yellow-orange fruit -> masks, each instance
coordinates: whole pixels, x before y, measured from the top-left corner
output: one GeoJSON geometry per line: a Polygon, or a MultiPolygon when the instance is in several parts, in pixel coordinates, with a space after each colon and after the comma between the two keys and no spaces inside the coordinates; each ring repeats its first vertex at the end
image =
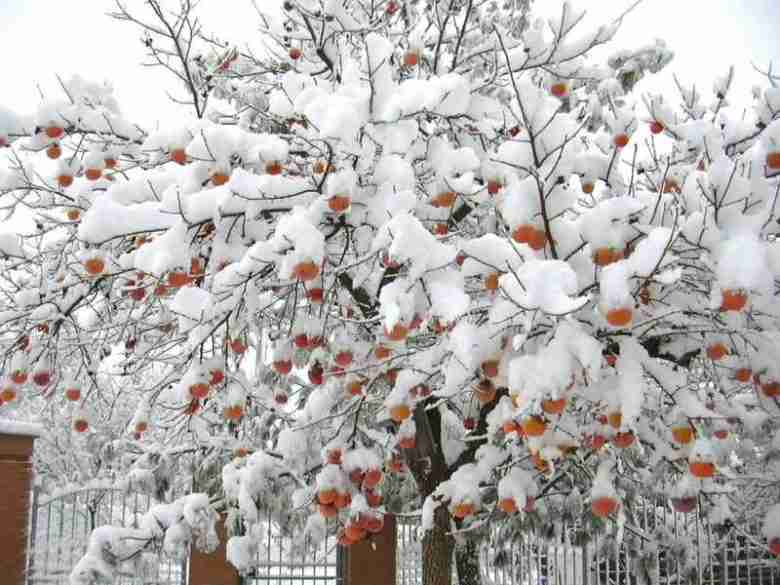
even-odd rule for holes
{"type": "Polygon", "coordinates": [[[601,518],[607,517],[613,513],[618,509],[618,501],[612,497],[601,497],[593,500],[591,504],[591,509],[594,515],[601,518]]]}
{"type": "Polygon", "coordinates": [[[702,462],[689,462],[689,470],[692,476],[702,479],[705,478],[710,478],[714,476],[715,472],[715,464],[708,462],[702,462]]]}
{"type": "Polygon", "coordinates": [[[614,327],[624,327],[632,322],[633,313],[632,309],[627,307],[615,308],[608,311],[606,317],[607,322],[614,327]]]}
{"type": "Polygon", "coordinates": [[[521,423],[521,427],[524,434],[529,437],[536,437],[541,436],[545,433],[546,427],[546,423],[543,418],[537,415],[533,415],[525,418],[521,423]]]}
{"type": "Polygon", "coordinates": [[[411,416],[411,410],[409,406],[405,404],[401,404],[395,406],[390,409],[390,416],[395,422],[400,423],[407,419],[411,416]]]}
{"type": "Polygon", "coordinates": [[[293,275],[298,281],[307,282],[313,280],[319,276],[320,270],[319,266],[311,260],[300,262],[293,267],[293,275]]]}
{"type": "Polygon", "coordinates": [[[690,426],[686,425],[687,426],[680,426],[672,428],[672,435],[675,442],[682,445],[689,444],[693,440],[694,436],[694,431],[690,426]]]}

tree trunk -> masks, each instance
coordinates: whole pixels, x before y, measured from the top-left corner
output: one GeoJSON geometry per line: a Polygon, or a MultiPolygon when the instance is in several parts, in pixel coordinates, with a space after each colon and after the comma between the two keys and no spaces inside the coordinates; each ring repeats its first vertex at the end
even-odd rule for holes
{"type": "Polygon", "coordinates": [[[451,566],[454,542],[452,537],[448,534],[450,530],[449,513],[445,507],[439,507],[435,513],[434,528],[426,533],[423,539],[423,580],[422,585],[451,585],[452,568],[451,566]]]}
{"type": "Polygon", "coordinates": [[[480,585],[481,581],[478,543],[473,540],[467,540],[464,542],[456,545],[455,551],[458,581],[458,585],[480,585]]]}
{"type": "MultiPolygon", "coordinates": [[[[417,429],[417,443],[414,449],[405,450],[406,462],[414,478],[423,501],[436,490],[438,486],[449,478],[449,473],[440,444],[441,420],[437,410],[426,411],[423,403],[415,409],[414,418],[417,429]]],[[[439,506],[435,512],[433,529],[427,532],[423,538],[423,580],[422,585],[451,585],[452,561],[454,541],[450,533],[450,517],[446,506],[439,506]]]]}

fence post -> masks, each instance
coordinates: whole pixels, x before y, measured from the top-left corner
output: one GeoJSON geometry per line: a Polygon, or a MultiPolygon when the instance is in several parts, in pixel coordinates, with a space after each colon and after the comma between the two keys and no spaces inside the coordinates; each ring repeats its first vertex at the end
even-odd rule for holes
{"type": "Polygon", "coordinates": [[[226,550],[227,534],[225,524],[226,516],[221,514],[216,524],[216,530],[220,543],[217,549],[211,553],[203,553],[192,547],[189,562],[189,585],[241,585],[242,581],[238,571],[226,560],[226,550]]]}
{"type": "Polygon", "coordinates": [[[33,434],[12,434],[0,433],[0,512],[0,541],[2,545],[2,554],[0,554],[0,573],[3,582],[12,585],[24,585],[26,578],[28,532],[32,482],[32,473],[31,460],[34,438],[33,434]]]}
{"type": "Polygon", "coordinates": [[[396,556],[397,530],[395,516],[387,514],[384,518],[384,526],[382,531],[367,539],[342,550],[340,563],[343,580],[342,585],[396,585],[396,556]]]}

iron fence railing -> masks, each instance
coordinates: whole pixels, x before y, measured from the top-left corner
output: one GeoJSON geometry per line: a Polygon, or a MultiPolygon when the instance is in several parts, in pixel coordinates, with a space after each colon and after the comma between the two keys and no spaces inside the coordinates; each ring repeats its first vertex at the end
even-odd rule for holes
{"type": "MultiPolygon", "coordinates": [[[[520,529],[510,521],[492,523],[479,547],[481,579],[485,585],[780,585],[780,564],[768,551],[758,526],[715,527],[696,510],[687,514],[674,512],[665,502],[643,502],[633,507],[631,517],[624,527],[622,540],[593,531],[586,543],[579,544],[584,526],[571,523],[558,523],[555,529],[549,526],[525,527],[520,529]]],[[[397,585],[422,585],[422,534],[418,517],[408,515],[398,518],[397,585]]],[[[459,583],[455,574],[452,583],[459,583]]]]}
{"type": "MultiPolygon", "coordinates": [[[[28,546],[27,585],[67,585],[70,572],[86,550],[90,534],[94,528],[105,525],[129,526],[157,502],[149,496],[112,489],[77,489],[52,498],[43,498],[37,490],[33,490],[28,546]]],[[[145,552],[132,574],[120,574],[114,585],[187,585],[187,563],[169,558],[155,552],[145,552]]]]}
{"type": "MultiPolygon", "coordinates": [[[[483,585],[697,585],[780,585],[780,565],[767,549],[758,526],[715,527],[696,510],[687,514],[674,512],[665,501],[646,501],[632,505],[630,517],[623,528],[623,539],[591,530],[593,538],[581,539],[584,525],[557,522],[555,527],[522,525],[512,521],[491,523],[479,547],[480,567],[483,585]]],[[[27,585],[66,585],[71,569],[84,552],[92,529],[106,524],[129,526],[156,502],[149,496],[109,489],[82,489],[44,500],[36,491],[33,495],[30,529],[27,585]]],[[[316,546],[304,541],[286,514],[267,514],[253,530],[261,543],[253,569],[243,577],[244,585],[342,585],[339,548],[332,536],[316,546]]],[[[422,532],[419,515],[403,514],[397,516],[396,585],[421,585],[423,581],[422,532]]],[[[142,564],[142,570],[118,578],[115,585],[187,585],[187,563],[149,551],[142,564]]]]}
{"type": "Polygon", "coordinates": [[[328,537],[322,542],[315,545],[306,541],[299,531],[290,530],[289,517],[282,514],[266,513],[253,530],[261,542],[253,569],[243,577],[243,585],[336,585],[341,584],[338,546],[334,537],[328,537]]]}

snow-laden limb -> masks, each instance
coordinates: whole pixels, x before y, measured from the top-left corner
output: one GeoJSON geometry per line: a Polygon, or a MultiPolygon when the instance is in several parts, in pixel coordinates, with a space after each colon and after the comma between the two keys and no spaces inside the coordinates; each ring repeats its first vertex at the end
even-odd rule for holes
{"type": "MultiPolygon", "coordinates": [[[[779,477],[773,458],[780,394],[777,226],[780,159],[780,95],[775,87],[756,89],[753,109],[737,107],[732,69],[724,70],[707,91],[677,78],[679,95],[635,95],[636,83],[668,65],[673,53],[661,40],[638,48],[615,47],[611,41],[624,15],[594,26],[569,2],[550,20],[535,19],[530,3],[453,3],[444,14],[406,1],[257,3],[264,46],[233,46],[176,24],[195,22],[193,12],[172,16],[152,0],[137,15],[119,7],[116,17],[143,28],[151,61],[172,71],[183,107],[197,119],[175,116],[150,132],[125,121],[110,86],[73,80],[29,118],[0,112],[0,138],[10,145],[0,176],[2,213],[30,222],[18,232],[1,235],[0,400],[15,419],[44,412],[39,465],[60,489],[98,480],[158,497],[194,485],[224,503],[230,523],[229,558],[241,571],[250,572],[268,518],[296,543],[290,555],[334,535],[343,547],[372,537],[384,513],[422,508],[424,527],[443,538],[449,522],[460,538],[476,537],[486,522],[527,523],[529,514],[560,529],[563,516],[605,531],[639,551],[628,505],[647,489],[681,512],[693,499],[710,518],[755,520],[772,501],[749,506],[732,496],[779,477]],[[603,63],[590,50],[607,44],[603,63]]],[[[194,530],[184,503],[156,509],[163,527],[148,517],[141,527],[166,552],[179,555],[194,530]]],[[[85,574],[112,571],[110,562],[96,555],[79,565],[85,574]]],[[[642,536],[641,548],[677,546],[661,532],[642,536]]],[[[107,531],[101,543],[121,548],[128,533],[107,531]]]]}
{"type": "Polygon", "coordinates": [[[191,545],[206,552],[213,551],[217,544],[215,525],[217,516],[206,494],[194,493],[182,497],[169,504],[157,504],[144,514],[137,527],[102,526],[92,530],[86,552],[74,566],[68,579],[71,585],[90,585],[100,580],[112,581],[119,571],[132,571],[132,567],[142,561],[142,552],[161,549],[165,554],[180,559],[188,554],[191,545]]]}

